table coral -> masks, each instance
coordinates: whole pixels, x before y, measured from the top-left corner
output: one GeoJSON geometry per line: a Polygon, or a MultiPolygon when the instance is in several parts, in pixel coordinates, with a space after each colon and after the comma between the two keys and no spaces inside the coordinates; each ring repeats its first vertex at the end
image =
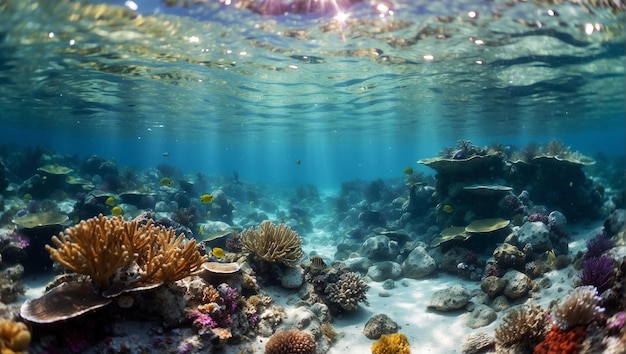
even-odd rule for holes
{"type": "Polygon", "coordinates": [[[584,326],[576,326],[568,330],[561,330],[558,326],[554,325],[544,340],[537,345],[534,350],[533,354],[576,354],[579,352],[579,348],[585,338],[587,331],[584,326]]]}
{"type": "Polygon", "coordinates": [[[31,336],[30,332],[24,323],[20,322],[6,321],[0,321],[0,352],[3,354],[19,353],[26,350],[30,344],[31,340],[31,336]]]}
{"type": "Polygon", "coordinates": [[[371,349],[372,354],[410,354],[410,346],[407,339],[405,335],[400,333],[394,333],[387,335],[382,335],[379,340],[373,343],[371,349]]]}
{"type": "Polygon", "coordinates": [[[265,221],[259,225],[258,230],[251,227],[242,232],[240,237],[240,241],[243,247],[261,259],[265,261],[277,263],[282,263],[290,267],[295,266],[304,256],[301,246],[302,241],[299,235],[288,226],[284,224],[275,225],[269,221],[265,221]]]}
{"type": "Polygon", "coordinates": [[[275,333],[268,341],[265,348],[265,354],[315,354],[317,346],[312,336],[305,331],[295,330],[288,330],[275,333]]]}

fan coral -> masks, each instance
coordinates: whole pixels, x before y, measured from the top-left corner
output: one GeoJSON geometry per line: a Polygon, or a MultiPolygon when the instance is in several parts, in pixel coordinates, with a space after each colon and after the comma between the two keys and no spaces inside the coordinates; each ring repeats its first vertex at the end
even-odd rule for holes
{"type": "Polygon", "coordinates": [[[241,233],[240,240],[242,246],[261,259],[270,262],[279,262],[291,267],[295,266],[304,256],[301,246],[302,241],[299,235],[286,225],[282,224],[276,226],[269,221],[265,221],[258,226],[258,231],[251,227],[241,233]]]}
{"type": "Polygon", "coordinates": [[[21,322],[5,321],[0,321],[0,351],[4,354],[19,353],[26,350],[31,341],[31,335],[25,324],[21,322]]]}
{"type": "Polygon", "coordinates": [[[538,344],[534,349],[534,354],[551,354],[555,353],[564,354],[574,354],[579,353],[579,348],[586,336],[586,330],[584,326],[577,326],[569,330],[563,330],[555,325],[548,334],[543,341],[538,344]]]}
{"type": "Polygon", "coordinates": [[[529,352],[544,338],[549,329],[549,324],[547,320],[548,311],[538,306],[528,303],[518,310],[511,311],[503,318],[501,323],[495,330],[496,343],[498,347],[506,347],[517,346],[517,349],[529,352]]]}
{"type": "Polygon", "coordinates": [[[410,354],[410,346],[407,339],[405,335],[400,333],[394,333],[386,335],[384,333],[377,341],[372,344],[371,349],[371,354],[410,354]]]}
{"type": "Polygon", "coordinates": [[[612,258],[606,255],[601,255],[603,256],[590,258],[583,260],[583,269],[579,275],[579,277],[584,285],[591,285],[596,287],[600,293],[609,288],[613,280],[613,275],[614,262],[612,258]]]}
{"type": "Polygon", "coordinates": [[[312,336],[306,332],[298,330],[287,330],[285,331],[277,332],[268,341],[265,348],[265,354],[314,354],[317,346],[312,336]]]}
{"type": "Polygon", "coordinates": [[[339,305],[343,310],[350,311],[356,310],[358,306],[358,302],[363,302],[367,303],[366,293],[369,287],[362,279],[359,274],[353,272],[349,272],[342,275],[336,283],[330,284],[326,287],[325,291],[329,296],[330,301],[339,305]]]}
{"type": "Polygon", "coordinates": [[[606,236],[606,232],[603,231],[587,241],[586,245],[587,251],[585,254],[585,258],[589,258],[600,257],[605,251],[609,250],[615,246],[614,242],[606,236]]]}
{"type": "Polygon", "coordinates": [[[196,246],[195,240],[185,241],[184,234],[176,237],[174,230],[154,226],[150,221],[146,224],[139,226],[137,221],[127,222],[120,216],[108,219],[101,214],[99,216],[83,221],[51,239],[56,248],[46,245],[46,249],[53,259],[65,267],[77,273],[87,275],[103,290],[110,289],[112,276],[120,269],[136,265],[140,268],[138,278],[130,280],[129,288],[164,283],[171,283],[190,275],[199,270],[202,264],[206,261],[206,257],[201,256],[196,246]]]}
{"type": "Polygon", "coordinates": [[[597,293],[597,289],[593,286],[582,286],[575,289],[558,304],[552,307],[552,315],[554,320],[554,324],[564,331],[575,326],[588,324],[590,322],[599,318],[605,309],[597,305],[601,299],[597,293]]]}

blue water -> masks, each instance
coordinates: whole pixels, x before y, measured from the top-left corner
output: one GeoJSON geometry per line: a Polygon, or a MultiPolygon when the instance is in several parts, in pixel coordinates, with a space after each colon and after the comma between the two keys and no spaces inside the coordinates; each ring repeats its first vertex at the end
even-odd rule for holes
{"type": "MultiPolygon", "coordinates": [[[[360,3],[348,10],[351,22],[340,24],[331,16],[300,15],[262,16],[217,3],[184,7],[137,1],[137,12],[145,21],[140,26],[135,18],[107,18],[94,21],[87,6],[81,19],[69,21],[70,2],[54,7],[41,4],[31,12],[28,3],[9,2],[2,14],[0,76],[4,93],[0,100],[1,140],[27,146],[46,146],[63,153],[114,158],[118,164],[144,168],[166,163],[190,173],[201,172],[208,175],[230,175],[236,170],[242,178],[259,183],[313,183],[322,188],[336,188],[345,180],[401,177],[405,167],[432,172],[416,163],[418,159],[437,155],[441,149],[465,138],[480,146],[499,141],[514,148],[532,142],[545,143],[555,138],[589,156],[601,152],[614,157],[624,153],[624,67],[623,15],[602,7],[593,15],[574,5],[546,6],[519,4],[463,2],[417,6],[398,0],[394,16],[379,17],[370,7],[360,3]],[[587,35],[584,25],[595,22],[601,29],[587,35]],[[429,32],[414,43],[404,44],[400,40],[412,40],[418,31],[429,32]],[[479,10],[479,19],[468,19],[467,10],[479,10]],[[549,9],[558,9],[559,16],[547,16],[549,9]],[[285,35],[289,31],[300,31],[304,35],[285,35]],[[436,20],[449,15],[450,22],[436,20]],[[489,14],[501,13],[500,20],[489,14]]],[[[107,11],[116,11],[120,2],[108,2],[107,11]]]]}

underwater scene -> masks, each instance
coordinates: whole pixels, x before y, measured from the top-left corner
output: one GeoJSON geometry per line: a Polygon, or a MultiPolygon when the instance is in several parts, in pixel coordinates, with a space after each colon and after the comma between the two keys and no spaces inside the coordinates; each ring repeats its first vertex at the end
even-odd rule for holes
{"type": "Polygon", "coordinates": [[[624,0],[114,0],[0,0],[0,353],[264,353],[269,354],[626,353],[625,42],[624,0]]]}

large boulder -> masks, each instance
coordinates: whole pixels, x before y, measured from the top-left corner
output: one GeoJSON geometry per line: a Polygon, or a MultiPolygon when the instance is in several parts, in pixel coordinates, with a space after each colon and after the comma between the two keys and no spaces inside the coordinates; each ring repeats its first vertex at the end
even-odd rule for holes
{"type": "Polygon", "coordinates": [[[533,222],[527,222],[522,225],[517,232],[517,242],[522,248],[529,244],[531,245],[534,253],[539,253],[551,250],[553,247],[550,237],[550,231],[548,226],[542,222],[538,221],[533,222]]]}
{"type": "Polygon", "coordinates": [[[436,263],[434,259],[427,253],[424,247],[419,246],[414,249],[409,254],[402,264],[402,272],[403,276],[408,278],[417,279],[425,277],[433,273],[436,269],[436,263]]]}

